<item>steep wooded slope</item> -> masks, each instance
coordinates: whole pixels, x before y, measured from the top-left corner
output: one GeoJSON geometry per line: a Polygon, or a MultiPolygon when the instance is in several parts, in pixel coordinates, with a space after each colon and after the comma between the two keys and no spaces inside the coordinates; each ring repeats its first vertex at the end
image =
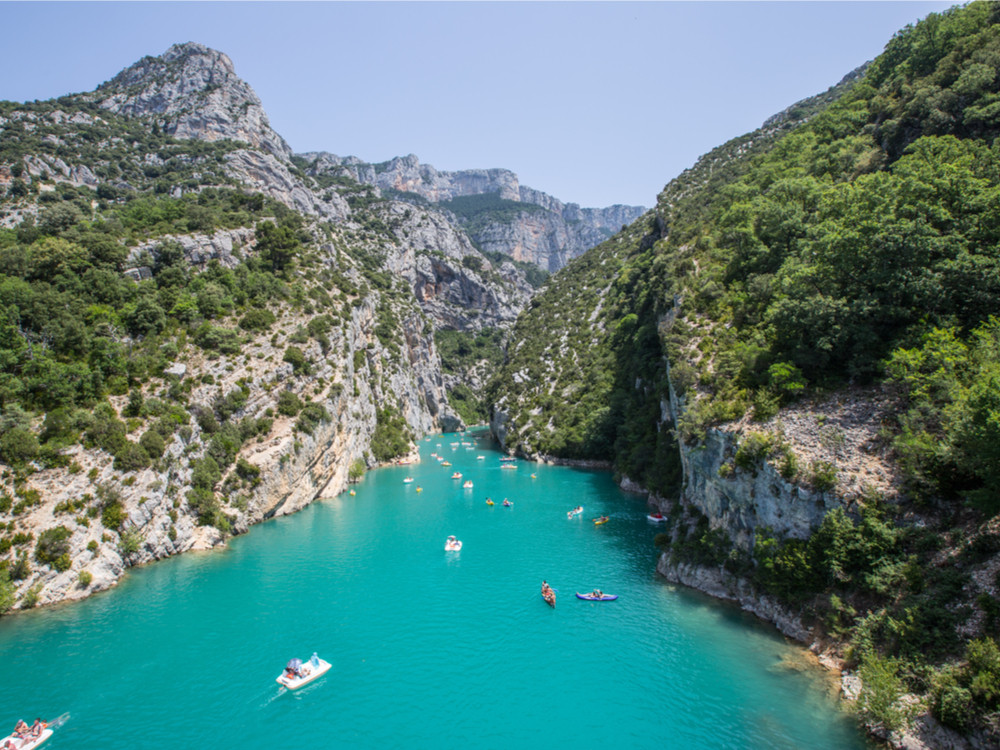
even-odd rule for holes
{"type": "Polygon", "coordinates": [[[933,714],[949,726],[996,742],[1000,702],[997,532],[1000,428],[1000,260],[996,202],[1000,194],[1000,155],[994,141],[1000,126],[1000,15],[994,3],[972,3],[902,30],[847,92],[787,132],[749,134],[708,155],[664,190],[653,212],[555,277],[518,322],[508,364],[495,385],[496,429],[512,449],[611,459],[622,473],[655,491],[670,519],[660,571],[741,601],[751,596],[755,612],[789,608],[802,622],[788,628],[800,637],[832,636],[866,680],[861,700],[872,722],[894,730],[905,722],[901,691],[925,694],[933,714]],[[565,356],[559,346],[593,319],[588,351],[565,356]],[[552,368],[525,383],[526,352],[549,352],[552,368]]]}
{"type": "Polygon", "coordinates": [[[441,212],[380,198],[372,188],[349,180],[322,186],[297,168],[284,141],[270,127],[259,100],[225,55],[193,43],[138,62],[93,92],[26,104],[0,104],[0,611],[81,596],[114,584],[128,566],[197,547],[210,546],[266,517],[296,510],[320,495],[339,492],[369,466],[407,454],[416,435],[462,425],[449,403],[434,338],[438,328],[457,332],[508,327],[532,291],[514,264],[487,259],[441,212]]]}

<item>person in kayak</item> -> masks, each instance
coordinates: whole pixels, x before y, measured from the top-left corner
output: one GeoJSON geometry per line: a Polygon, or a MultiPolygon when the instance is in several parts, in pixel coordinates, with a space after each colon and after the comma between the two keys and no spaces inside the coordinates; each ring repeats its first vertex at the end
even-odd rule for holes
{"type": "Polygon", "coordinates": [[[603,592],[599,589],[594,589],[591,594],[592,597],[599,599],[603,598],[603,592]]]}

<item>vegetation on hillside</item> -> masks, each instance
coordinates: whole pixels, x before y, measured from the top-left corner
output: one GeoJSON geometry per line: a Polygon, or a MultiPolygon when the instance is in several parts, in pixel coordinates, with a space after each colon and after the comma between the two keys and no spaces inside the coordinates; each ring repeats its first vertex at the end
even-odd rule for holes
{"type": "MultiPolygon", "coordinates": [[[[13,591],[37,567],[67,570],[69,534],[96,521],[119,537],[119,549],[126,561],[140,549],[143,537],[130,525],[119,490],[136,482],[134,472],[151,467],[160,472],[173,503],[171,523],[182,511],[227,533],[236,510],[246,510],[247,496],[260,482],[260,469],[239,456],[242,446],[271,432],[274,411],[244,413],[253,376],[248,350],[289,365],[302,396],[287,390],[277,400],[278,415],[294,418],[294,432],[305,437],[333,419],[324,404],[340,395],[342,385],[322,383],[311,348],[349,362],[348,332],[354,309],[370,302],[375,310],[374,333],[389,361],[364,373],[366,351],[355,352],[355,376],[367,378],[376,393],[391,395],[384,380],[400,360],[401,318],[420,315],[410,289],[384,272],[384,249],[394,241],[359,185],[339,186],[357,204],[352,227],[309,226],[301,215],[260,194],[246,192],[224,175],[222,159],[237,144],[173,139],[146,124],[114,116],[77,96],[27,105],[0,102],[0,219],[10,228],[0,228],[0,460],[5,470],[0,494],[0,613],[17,604],[13,591]],[[74,445],[113,456],[114,484],[98,483],[96,469],[87,475],[95,490],[55,509],[58,523],[37,536],[23,530],[24,516],[43,501],[28,479],[36,470],[57,467],[75,474],[83,470],[69,455],[74,445]],[[244,367],[246,376],[208,403],[190,398],[195,388],[216,383],[210,373],[179,378],[164,371],[170,364],[193,359],[244,367]],[[232,236],[252,238],[253,246],[235,246],[228,261],[193,264],[175,237],[221,230],[242,230],[232,236]],[[318,239],[328,243],[330,258],[320,263],[318,239]],[[258,352],[269,339],[276,358],[258,352]],[[297,330],[283,330],[289,319],[303,322],[297,330]]],[[[406,452],[412,438],[391,397],[379,409],[371,451],[381,461],[406,452]]],[[[24,594],[20,606],[34,603],[24,594]]]]}
{"type": "Polygon", "coordinates": [[[535,204],[501,198],[499,193],[483,193],[473,195],[459,196],[439,203],[440,207],[451,212],[457,216],[462,227],[471,235],[476,235],[490,223],[507,223],[525,214],[545,213],[546,209],[535,204]]]}
{"type": "MultiPolygon", "coordinates": [[[[663,493],[676,473],[676,450],[660,447],[666,433],[695,446],[712,426],[748,417],[764,420],[794,400],[866,383],[883,383],[897,399],[894,420],[883,430],[907,479],[904,498],[865,497],[847,514],[831,514],[810,539],[781,539],[758,528],[753,553],[734,547],[723,531],[679,504],[669,533],[660,541],[675,559],[725,567],[795,608],[850,646],[847,656],[871,678],[862,705],[887,726],[902,722],[893,690],[928,693],[935,715],[951,727],[1000,733],[999,579],[972,584],[971,574],[987,575],[1000,546],[986,521],[1000,510],[1000,242],[997,203],[1000,192],[1000,6],[979,2],[938,14],[898,33],[864,74],[815,106],[793,109],[766,127],[717,149],[665,188],[653,213],[558,273],[519,322],[493,396],[511,416],[509,444],[522,450],[613,459],[620,471],[663,493]],[[679,425],[662,420],[667,368],[682,409],[679,425]],[[613,419],[598,416],[618,407],[613,419]]],[[[806,479],[791,462],[786,478],[806,479]]]]}
{"type": "Polygon", "coordinates": [[[478,332],[440,329],[435,332],[435,343],[441,359],[443,373],[458,378],[457,382],[448,389],[448,402],[467,425],[482,424],[489,419],[489,403],[483,390],[476,391],[467,384],[471,381],[477,382],[493,373],[502,363],[504,355],[503,348],[505,332],[499,329],[485,329],[478,332]],[[484,374],[474,375],[475,370],[484,374]]]}

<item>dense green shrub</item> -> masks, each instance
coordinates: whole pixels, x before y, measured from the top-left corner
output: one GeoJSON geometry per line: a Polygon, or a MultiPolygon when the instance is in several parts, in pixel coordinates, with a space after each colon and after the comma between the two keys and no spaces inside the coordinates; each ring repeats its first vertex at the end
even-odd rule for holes
{"type": "Polygon", "coordinates": [[[320,404],[311,402],[304,405],[300,413],[296,425],[297,430],[310,435],[312,434],[316,426],[321,422],[325,422],[330,420],[330,416],[326,409],[320,404]]]}
{"type": "Polygon", "coordinates": [[[389,406],[376,409],[376,427],[372,437],[370,448],[373,457],[380,462],[385,462],[400,455],[404,455],[411,447],[412,437],[405,420],[396,408],[389,406]]]}
{"type": "Polygon", "coordinates": [[[72,532],[62,525],[43,530],[39,535],[35,551],[35,559],[42,564],[51,565],[58,570],[65,570],[68,566],[60,567],[59,559],[65,555],[68,562],[69,542],[72,532]]]}
{"type": "Polygon", "coordinates": [[[278,413],[287,416],[295,416],[302,407],[302,402],[298,395],[292,391],[285,390],[280,393],[277,402],[277,409],[278,413]]]}
{"type": "Polygon", "coordinates": [[[165,442],[161,434],[154,430],[146,430],[139,439],[140,447],[153,459],[159,459],[163,455],[165,448],[165,442]]]}
{"type": "Polygon", "coordinates": [[[101,512],[101,522],[104,527],[113,530],[118,530],[127,518],[127,514],[121,501],[116,499],[104,505],[101,512]]]}
{"type": "Polygon", "coordinates": [[[149,467],[151,463],[150,456],[142,445],[126,440],[118,447],[115,455],[114,468],[119,471],[126,472],[137,471],[149,467]]]}
{"type": "Polygon", "coordinates": [[[311,368],[309,361],[304,354],[301,349],[293,346],[288,346],[283,356],[283,361],[290,363],[295,374],[309,374],[311,368]]]}
{"type": "Polygon", "coordinates": [[[252,331],[265,331],[269,330],[276,320],[275,316],[270,310],[257,308],[253,308],[245,313],[239,322],[239,327],[245,330],[252,331]]]}

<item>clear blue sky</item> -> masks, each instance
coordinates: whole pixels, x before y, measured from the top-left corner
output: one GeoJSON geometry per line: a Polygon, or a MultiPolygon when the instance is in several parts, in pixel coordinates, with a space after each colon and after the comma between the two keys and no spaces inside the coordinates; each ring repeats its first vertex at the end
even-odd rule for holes
{"type": "Polygon", "coordinates": [[[896,30],[951,2],[681,2],[605,3],[179,2],[109,3],[1,2],[0,99],[25,101],[90,90],[145,55],[160,55],[174,42],[196,41],[229,54],[239,75],[257,91],[274,127],[296,151],[323,150],[375,162],[410,153],[442,170],[502,167],[516,171],[522,183],[587,207],[624,203],[652,206],[662,186],[711,148],[752,129],[797,100],[825,90],[853,68],[878,55],[896,30]]]}

